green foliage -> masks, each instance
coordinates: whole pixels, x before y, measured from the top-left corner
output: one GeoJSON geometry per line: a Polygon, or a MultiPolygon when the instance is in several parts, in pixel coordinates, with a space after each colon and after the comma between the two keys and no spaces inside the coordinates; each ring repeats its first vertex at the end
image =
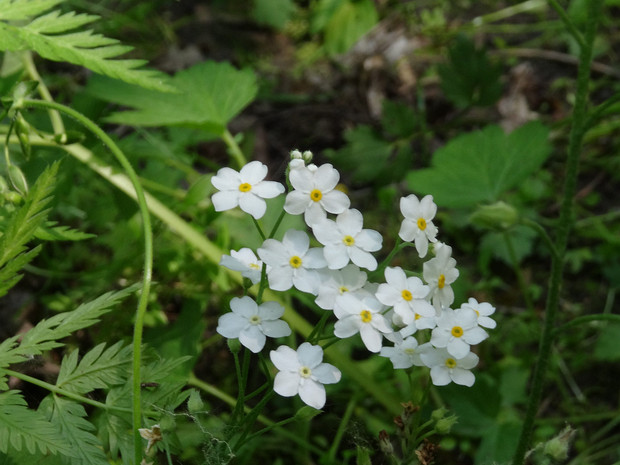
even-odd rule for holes
{"type": "Polygon", "coordinates": [[[497,126],[488,126],[482,130],[456,137],[434,153],[432,160],[432,167],[411,172],[407,176],[408,187],[415,192],[433,195],[437,203],[446,207],[470,207],[482,202],[493,202],[499,200],[503,193],[516,186],[533,173],[543,164],[550,152],[547,128],[538,122],[532,122],[507,135],[497,126]]]}
{"type": "Polygon", "coordinates": [[[445,95],[459,107],[478,106],[486,106],[491,105],[497,101],[501,95],[502,87],[500,80],[502,70],[500,64],[491,64],[484,50],[477,50],[473,42],[464,36],[459,34],[448,51],[449,57],[448,63],[439,67],[439,74],[441,78],[441,86],[445,95]]]}
{"type": "Polygon", "coordinates": [[[616,361],[620,360],[620,346],[618,342],[620,339],[620,324],[615,323],[611,323],[602,328],[594,350],[594,355],[596,359],[604,361],[616,361]]]}
{"type": "Polygon", "coordinates": [[[39,253],[41,247],[36,247],[28,251],[26,245],[35,235],[46,219],[48,212],[46,208],[51,200],[51,194],[54,188],[55,178],[59,168],[58,164],[54,164],[44,171],[24,199],[24,204],[10,216],[2,219],[3,233],[0,239],[0,297],[6,294],[8,290],[16,284],[21,278],[17,273],[39,253]]]}
{"type": "Polygon", "coordinates": [[[104,37],[89,30],[74,31],[97,20],[97,16],[82,14],[71,12],[62,15],[60,11],[46,12],[63,1],[61,0],[0,0],[0,49],[7,51],[33,50],[43,57],[55,61],[67,62],[87,67],[95,72],[147,88],[168,91],[174,90],[164,79],[164,75],[157,72],[140,69],[144,64],[143,60],[128,59],[116,60],[111,59],[130,51],[131,47],[120,45],[117,40],[104,37]]]}
{"type": "Polygon", "coordinates": [[[286,24],[297,9],[295,3],[291,0],[254,0],[254,6],[251,14],[258,23],[267,25],[279,29],[283,29],[286,24]]]}
{"type": "Polygon", "coordinates": [[[324,48],[329,55],[337,55],[347,52],[359,38],[369,31],[378,21],[377,11],[372,0],[362,0],[358,1],[346,0],[320,0],[317,5],[312,19],[311,32],[324,31],[324,48]]]}
{"type": "Polygon", "coordinates": [[[38,412],[28,409],[25,401],[17,391],[0,392],[0,452],[6,453],[10,450],[20,451],[24,448],[33,455],[39,450],[42,454],[50,453],[55,454],[60,453],[71,458],[76,452],[63,435],[38,412]]]}
{"type": "Polygon", "coordinates": [[[179,72],[172,78],[171,83],[182,91],[178,94],[157,92],[125,84],[117,84],[111,85],[110,81],[102,78],[92,80],[89,85],[89,92],[96,96],[105,100],[136,108],[136,110],[114,113],[107,120],[111,122],[139,126],[179,125],[200,128],[218,135],[222,134],[230,120],[234,117],[255,98],[257,91],[256,77],[250,69],[238,70],[229,64],[208,61],[179,72]]]}

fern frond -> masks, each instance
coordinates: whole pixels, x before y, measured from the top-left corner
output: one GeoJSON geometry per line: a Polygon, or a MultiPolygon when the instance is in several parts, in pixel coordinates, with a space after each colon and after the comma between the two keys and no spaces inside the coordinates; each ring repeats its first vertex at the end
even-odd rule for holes
{"type": "Polygon", "coordinates": [[[68,336],[76,331],[92,325],[98,322],[100,316],[112,310],[113,307],[126,297],[137,290],[141,285],[136,284],[119,291],[109,292],[89,302],[82,304],[76,309],[72,311],[55,315],[49,319],[40,321],[37,325],[25,334],[18,349],[25,355],[37,355],[43,352],[64,345],[59,340],[68,336]]]}
{"type": "Polygon", "coordinates": [[[78,241],[96,237],[94,234],[86,233],[78,230],[72,229],[67,226],[57,226],[57,222],[49,221],[39,227],[35,233],[36,238],[47,241],[78,241]]]}
{"type": "Polygon", "coordinates": [[[78,350],[74,351],[63,359],[56,384],[60,388],[80,394],[84,394],[97,389],[107,388],[115,385],[124,384],[127,380],[128,369],[132,360],[132,346],[123,347],[122,340],[105,350],[105,343],[100,344],[91,350],[78,362],[78,350]]]}
{"type": "Polygon", "coordinates": [[[175,91],[174,87],[169,84],[164,74],[153,70],[140,69],[146,62],[142,60],[122,59],[114,59],[133,48],[119,45],[119,41],[94,33],[90,30],[74,32],[78,28],[98,20],[97,16],[71,12],[63,14],[57,11],[42,14],[57,5],[62,0],[0,0],[0,49],[8,51],[33,50],[43,57],[55,61],[67,62],[86,67],[95,72],[146,88],[168,92],[175,91]],[[5,21],[26,20],[32,19],[29,23],[22,25],[9,24],[5,21]]]}
{"type": "Polygon", "coordinates": [[[28,408],[25,401],[17,391],[0,392],[0,452],[6,453],[11,449],[20,451],[24,448],[33,454],[39,451],[43,454],[61,454],[71,457],[75,455],[75,451],[57,428],[45,420],[44,416],[39,413],[28,408]]]}
{"type": "Polygon", "coordinates": [[[27,195],[23,206],[14,212],[7,222],[5,231],[0,240],[0,298],[21,278],[15,274],[39,252],[32,251],[25,253],[26,245],[34,236],[35,232],[45,220],[48,212],[46,208],[50,201],[59,165],[55,163],[49,167],[41,174],[32,188],[27,195]]]}
{"type": "Polygon", "coordinates": [[[56,428],[67,442],[71,445],[75,452],[74,456],[69,458],[69,464],[74,465],[108,465],[109,463],[103,451],[102,445],[98,438],[91,432],[96,429],[92,423],[85,419],[86,413],[82,405],[76,402],[50,394],[41,404],[39,408],[40,412],[47,413],[50,423],[56,428]]]}

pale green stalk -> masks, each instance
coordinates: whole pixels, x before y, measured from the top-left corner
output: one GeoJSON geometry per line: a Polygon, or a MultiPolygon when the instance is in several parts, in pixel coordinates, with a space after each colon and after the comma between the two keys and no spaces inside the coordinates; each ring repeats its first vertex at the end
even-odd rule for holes
{"type": "Polygon", "coordinates": [[[22,105],[26,107],[39,108],[57,111],[75,119],[104,143],[110,150],[126,172],[136,196],[137,201],[143,222],[145,252],[143,270],[143,283],[136,313],[133,338],[132,391],[134,446],[134,456],[136,465],[142,461],[142,441],[138,430],[141,426],[141,352],[143,328],[152,278],[153,256],[153,248],[152,229],[149,210],[146,202],[145,195],[136,173],[128,160],[112,139],[92,121],[80,113],[66,106],[50,101],[24,100],[22,105]]]}
{"type": "Polygon", "coordinates": [[[243,167],[247,162],[244,155],[239,146],[230,132],[226,129],[221,135],[221,137],[228,147],[228,151],[235,163],[239,169],[243,167]]]}
{"type": "Polygon", "coordinates": [[[523,464],[526,453],[530,445],[536,413],[539,407],[549,362],[558,307],[565,255],[570,231],[573,223],[573,201],[575,196],[580,154],[587,120],[587,108],[589,81],[593,44],[597,25],[601,12],[603,0],[591,0],[588,5],[588,18],[584,39],[584,45],[580,51],[576,98],[567,156],[566,177],[556,237],[557,257],[553,257],[543,330],[541,334],[536,365],[534,371],[525,418],[522,427],[519,442],[513,460],[513,465],[523,464]]]}

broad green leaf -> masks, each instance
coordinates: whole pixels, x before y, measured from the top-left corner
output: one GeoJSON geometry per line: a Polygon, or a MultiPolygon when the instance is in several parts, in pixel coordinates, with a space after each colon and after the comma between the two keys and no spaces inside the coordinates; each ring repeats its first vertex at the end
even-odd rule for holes
{"type": "Polygon", "coordinates": [[[169,92],[175,89],[167,83],[166,75],[156,71],[141,69],[146,61],[131,59],[112,59],[130,51],[131,47],[120,45],[117,40],[104,37],[89,30],[77,30],[85,25],[98,20],[97,16],[81,14],[71,12],[63,14],[59,11],[54,11],[41,15],[61,2],[57,0],[1,0],[0,5],[0,50],[7,51],[33,50],[46,59],[62,62],[67,62],[86,67],[95,72],[146,88],[169,92]],[[20,21],[14,23],[8,21],[20,21]]]}
{"type": "Polygon", "coordinates": [[[324,40],[324,47],[328,54],[333,55],[341,54],[346,52],[365,34],[378,22],[378,15],[374,4],[372,0],[365,0],[355,1],[345,0],[338,5],[332,0],[320,2],[325,5],[324,9],[333,14],[324,14],[321,12],[323,18],[329,18],[326,22],[324,31],[325,35],[324,40]]]}
{"type": "Polygon", "coordinates": [[[597,360],[606,361],[616,361],[620,360],[620,346],[618,342],[620,339],[620,324],[603,322],[605,326],[601,329],[600,334],[595,346],[594,352],[594,356],[597,360]]]}
{"type": "Polygon", "coordinates": [[[500,80],[502,71],[500,65],[492,64],[489,60],[485,51],[476,49],[474,43],[464,36],[459,35],[449,50],[449,60],[447,64],[439,67],[439,74],[441,78],[441,86],[444,94],[458,106],[465,107],[472,105],[488,106],[496,102],[501,95],[502,87],[500,80]]]}
{"type": "Polygon", "coordinates": [[[152,91],[121,83],[113,83],[107,79],[96,77],[89,83],[88,91],[98,97],[108,101],[135,108],[135,110],[115,113],[108,118],[110,122],[140,126],[155,126],[178,125],[201,128],[220,135],[232,119],[255,98],[257,91],[256,77],[250,69],[238,70],[229,64],[208,61],[179,72],[171,80],[172,85],[179,89],[180,93],[164,93],[152,91]]]}
{"type": "Polygon", "coordinates": [[[253,7],[252,15],[258,23],[267,25],[279,29],[283,29],[286,24],[289,20],[291,16],[296,10],[296,4],[291,0],[254,0],[254,9],[253,7]]]}
{"type": "Polygon", "coordinates": [[[517,185],[537,170],[543,164],[550,152],[550,145],[548,141],[548,129],[539,122],[532,122],[506,135],[499,126],[488,126],[482,130],[457,137],[434,153],[431,163],[432,167],[411,172],[407,176],[408,187],[413,191],[422,194],[432,194],[437,204],[444,207],[470,207],[483,202],[493,202],[499,200],[502,194],[517,185]]]}

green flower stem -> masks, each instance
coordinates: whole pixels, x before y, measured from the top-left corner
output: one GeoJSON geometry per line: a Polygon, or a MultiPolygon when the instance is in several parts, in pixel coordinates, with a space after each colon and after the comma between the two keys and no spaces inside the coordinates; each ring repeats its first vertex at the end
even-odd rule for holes
{"type": "MultiPolygon", "coordinates": [[[[26,71],[32,79],[38,82],[37,90],[42,99],[48,102],[53,102],[53,99],[43,80],[37,70],[32,57],[32,52],[28,51],[23,53],[23,63],[26,71]]],[[[55,134],[61,134],[65,132],[64,124],[60,115],[59,111],[49,108],[48,112],[53,129],[55,134]]]]}
{"type": "Polygon", "coordinates": [[[252,216],[252,219],[255,225],[256,229],[257,229],[262,240],[264,241],[266,238],[265,234],[261,226],[257,220],[252,216]]]}
{"type": "Polygon", "coordinates": [[[268,238],[273,238],[275,235],[282,221],[286,214],[286,212],[283,208],[277,220],[269,234],[268,238]]]}
{"type": "Polygon", "coordinates": [[[582,49],[585,45],[583,37],[580,31],[576,28],[574,24],[564,9],[557,0],[547,0],[551,6],[558,14],[560,18],[569,32],[576,41],[582,49]]]}
{"type": "Polygon", "coordinates": [[[134,170],[127,158],[110,137],[92,121],[80,113],[66,106],[50,101],[24,100],[22,106],[27,107],[53,110],[66,115],[76,120],[97,137],[108,147],[122,167],[129,178],[138,204],[143,223],[144,239],[144,249],[143,283],[135,318],[133,340],[132,389],[134,443],[134,456],[136,465],[142,461],[142,441],[138,430],[141,426],[141,379],[140,375],[141,361],[142,332],[152,278],[153,256],[153,249],[152,228],[150,218],[150,214],[142,187],[134,170]]]}
{"type": "MultiPolygon", "coordinates": [[[[218,263],[225,252],[220,249],[197,230],[153,196],[145,192],[147,204],[151,213],[165,223],[169,228],[202,254],[212,263],[218,263]]],[[[136,195],[129,179],[124,174],[115,172],[112,168],[97,158],[90,150],[79,144],[59,146],[51,140],[32,134],[30,144],[51,147],[58,147],[85,164],[90,168],[127,195],[135,199],[136,195]]],[[[393,415],[399,414],[400,408],[398,403],[384,395],[381,386],[376,383],[367,369],[361,367],[356,363],[352,363],[347,356],[334,347],[325,350],[326,355],[342,372],[344,376],[357,383],[360,388],[364,390],[393,415]]],[[[265,300],[275,301],[283,305],[285,309],[283,318],[290,326],[292,330],[305,338],[312,332],[313,326],[283,300],[279,294],[269,289],[264,289],[263,296],[265,300]]],[[[242,277],[236,272],[225,270],[233,282],[242,285],[242,277]]],[[[11,137],[11,143],[18,143],[17,138],[11,137]]],[[[251,292],[259,292],[252,288],[251,292]]]]}
{"type": "Polygon", "coordinates": [[[336,463],[336,454],[337,452],[345,432],[351,417],[357,404],[357,399],[354,395],[349,401],[346,409],[342,417],[339,425],[327,455],[328,460],[327,463],[336,463]]]}
{"type": "Polygon", "coordinates": [[[472,22],[475,26],[481,26],[488,23],[502,20],[521,13],[544,8],[546,3],[545,0],[529,0],[517,4],[492,13],[474,18],[472,22]]]}
{"type": "Polygon", "coordinates": [[[613,322],[620,323],[620,315],[616,314],[594,314],[590,315],[587,315],[575,318],[559,327],[554,330],[552,334],[554,338],[557,337],[566,330],[573,327],[581,326],[585,323],[596,321],[609,321],[613,322]]]}
{"type": "Polygon", "coordinates": [[[531,386],[531,390],[519,441],[513,460],[513,465],[522,465],[532,437],[535,417],[542,397],[543,386],[548,368],[557,313],[562,280],[564,259],[569,235],[573,220],[573,201],[576,189],[579,161],[587,114],[588,89],[593,45],[597,24],[601,13],[603,0],[591,0],[588,4],[588,18],[584,39],[584,45],[580,50],[576,99],[573,114],[573,122],[569,142],[564,190],[556,236],[556,249],[559,255],[552,260],[548,295],[546,304],[544,325],[540,340],[536,366],[535,365],[531,386]]]}
{"type": "Polygon", "coordinates": [[[243,359],[241,370],[239,372],[238,365],[239,365],[237,357],[235,357],[236,367],[237,365],[238,387],[238,391],[237,402],[233,414],[233,419],[237,420],[238,419],[243,420],[245,392],[250,367],[251,353],[248,348],[244,348],[243,359]]]}
{"type": "Polygon", "coordinates": [[[503,235],[510,258],[512,267],[515,274],[517,278],[518,284],[521,290],[526,306],[531,315],[534,311],[534,308],[531,297],[517,258],[513,243],[510,237],[509,232],[505,231],[503,235]]]}
{"type": "Polygon", "coordinates": [[[256,406],[252,408],[250,412],[248,413],[243,425],[245,429],[241,435],[237,439],[235,443],[232,447],[232,451],[237,451],[240,447],[245,441],[258,417],[268,402],[275,393],[272,389],[258,402],[256,406]]]}
{"type": "Polygon", "coordinates": [[[520,221],[521,224],[530,228],[534,230],[543,240],[552,254],[553,258],[556,259],[558,258],[558,253],[556,249],[555,245],[552,240],[543,226],[536,222],[527,218],[522,218],[520,221]]]}
{"type": "Polygon", "coordinates": [[[238,169],[241,169],[247,162],[243,153],[239,146],[230,132],[226,129],[221,135],[222,140],[224,141],[228,148],[228,151],[237,166],[238,169]]]}

